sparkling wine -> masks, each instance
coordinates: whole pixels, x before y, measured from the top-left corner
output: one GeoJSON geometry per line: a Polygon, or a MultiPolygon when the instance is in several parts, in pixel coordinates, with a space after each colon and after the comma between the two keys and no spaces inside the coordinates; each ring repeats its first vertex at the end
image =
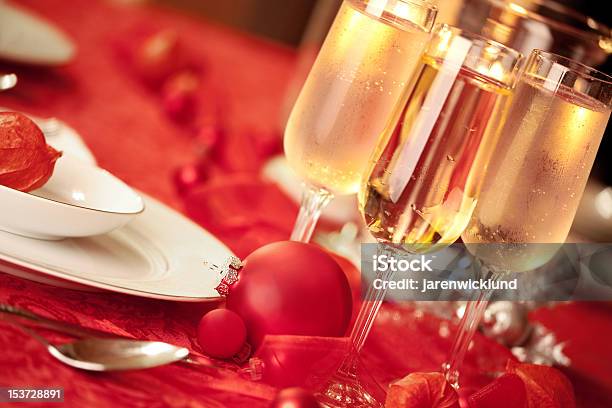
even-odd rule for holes
{"type": "Polygon", "coordinates": [[[305,180],[315,186],[324,188],[335,194],[350,194],[358,191],[360,181],[377,138],[382,132],[396,107],[405,95],[410,81],[429,36],[426,29],[402,19],[418,11],[411,9],[409,3],[397,2],[391,11],[382,7],[388,2],[346,0],[341,7],[292,111],[285,132],[285,153],[292,168],[305,180]]]}
{"type": "Polygon", "coordinates": [[[563,85],[558,85],[534,76],[529,76],[517,86],[512,107],[509,112],[507,122],[500,135],[498,146],[493,154],[474,215],[463,236],[464,241],[471,244],[495,243],[500,245],[470,245],[470,250],[490,266],[515,272],[529,270],[545,264],[555,253],[558,247],[554,245],[536,245],[537,243],[562,244],[567,236],[584,189],[603,134],[610,115],[610,109],[603,103],[563,85]]]}
{"type": "Polygon", "coordinates": [[[373,156],[372,169],[360,196],[360,202],[369,231],[380,241],[408,244],[448,244],[456,240],[466,227],[476,203],[480,175],[501,127],[511,95],[511,89],[505,85],[466,67],[449,68],[440,61],[426,56],[422,69],[397,125],[381,139],[373,156]]]}

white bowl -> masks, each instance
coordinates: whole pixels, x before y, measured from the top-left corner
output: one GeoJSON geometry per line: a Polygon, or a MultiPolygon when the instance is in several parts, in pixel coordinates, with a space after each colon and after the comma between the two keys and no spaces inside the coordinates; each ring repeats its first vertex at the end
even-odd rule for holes
{"type": "Polygon", "coordinates": [[[73,60],[76,54],[76,44],[62,30],[49,21],[41,18],[25,8],[0,0],[0,26],[1,30],[0,39],[0,57],[5,60],[28,64],[47,66],[63,65],[73,60]]]}
{"type": "Polygon", "coordinates": [[[131,188],[108,172],[69,155],[65,155],[58,159],[53,176],[42,188],[28,193],[0,186],[0,230],[37,239],[55,240],[70,237],[81,237],[105,234],[124,225],[144,210],[144,201],[131,188]]]}

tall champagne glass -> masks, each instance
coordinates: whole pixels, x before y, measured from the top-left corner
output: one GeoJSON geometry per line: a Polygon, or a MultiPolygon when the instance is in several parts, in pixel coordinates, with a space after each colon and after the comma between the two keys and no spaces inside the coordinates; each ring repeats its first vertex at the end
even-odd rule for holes
{"type": "MultiPolygon", "coordinates": [[[[486,160],[496,139],[507,111],[521,55],[508,47],[446,25],[439,25],[434,31],[432,39],[421,59],[421,65],[414,85],[396,120],[381,136],[373,155],[360,192],[360,206],[370,231],[380,243],[379,251],[398,250],[411,252],[425,252],[451,244],[458,238],[467,224],[477,199],[478,177],[473,177],[472,169],[480,167],[486,160]]],[[[321,401],[330,406],[364,406],[377,405],[372,397],[364,391],[356,375],[357,354],[363,346],[385,294],[385,290],[376,290],[370,285],[351,335],[352,349],[341,365],[336,375],[321,394],[321,401]]],[[[388,280],[392,271],[377,272],[376,278],[388,280]]]]}
{"type": "MultiPolygon", "coordinates": [[[[480,197],[468,226],[462,236],[470,252],[480,260],[485,275],[496,280],[503,272],[520,272],[534,269],[548,262],[566,239],[610,115],[612,104],[612,77],[569,59],[553,54],[536,50],[532,52],[516,87],[513,103],[484,177],[480,197]]],[[[459,371],[471,340],[486,307],[491,291],[482,291],[477,301],[469,302],[461,322],[449,359],[444,368],[449,382],[458,388],[459,371]]]]}
{"type": "Polygon", "coordinates": [[[308,242],[322,210],[335,194],[339,195],[356,193],[369,156],[378,137],[384,129],[395,108],[405,96],[420,56],[427,42],[437,9],[428,3],[417,0],[345,0],[342,5],[292,110],[285,130],[284,147],[289,164],[306,182],[300,210],[291,238],[292,240],[308,242]]]}

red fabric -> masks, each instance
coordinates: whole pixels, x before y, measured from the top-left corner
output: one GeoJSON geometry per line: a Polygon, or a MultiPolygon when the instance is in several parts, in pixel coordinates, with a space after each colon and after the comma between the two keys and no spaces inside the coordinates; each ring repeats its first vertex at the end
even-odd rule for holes
{"type": "Polygon", "coordinates": [[[457,393],[446,380],[444,374],[440,372],[424,373],[412,373],[405,377],[392,383],[389,388],[389,392],[385,404],[386,408],[404,408],[408,406],[411,408],[459,408],[459,398],[457,393]]]}
{"type": "Polygon", "coordinates": [[[511,373],[506,373],[495,380],[475,393],[468,397],[467,402],[468,408],[526,408],[527,403],[526,388],[524,382],[518,375],[511,373]],[[500,400],[500,395],[504,396],[503,400],[500,400]]]}
{"type": "MultiPolygon", "coordinates": [[[[95,0],[24,0],[20,2],[55,21],[75,39],[80,50],[77,60],[69,66],[52,70],[18,67],[0,61],[0,70],[17,70],[20,82],[16,89],[0,94],[0,105],[44,116],[56,116],[77,129],[96,156],[101,165],[139,189],[188,214],[218,236],[242,258],[264,243],[287,239],[297,208],[273,185],[261,182],[255,173],[263,157],[239,156],[240,151],[272,152],[279,143],[268,135],[280,134],[278,126],[282,97],[293,68],[294,56],[290,50],[230,30],[166,11],[141,6],[123,7],[95,0]],[[117,59],[117,44],[126,41],[135,30],[145,31],[160,28],[176,29],[188,58],[203,62],[202,91],[196,97],[199,108],[207,112],[222,107],[228,130],[212,155],[218,160],[215,179],[193,191],[185,202],[173,192],[172,171],[195,158],[194,144],[189,131],[166,115],[160,95],[142,85],[117,59]],[[248,134],[247,129],[264,130],[265,140],[248,134]]],[[[138,372],[97,375],[74,370],[57,363],[39,344],[16,329],[0,322],[0,386],[62,386],[69,406],[88,407],[123,406],[266,407],[277,391],[269,385],[247,381],[231,370],[198,369],[177,365],[138,372]]],[[[106,293],[85,293],[56,288],[0,274],[0,301],[61,320],[137,338],[168,341],[197,351],[196,330],[199,317],[216,305],[179,304],[106,293]]],[[[547,325],[568,343],[568,355],[575,363],[566,373],[574,384],[579,407],[612,407],[612,328],[609,307],[598,304],[571,304],[535,312],[533,317],[547,325]]],[[[413,371],[437,371],[449,350],[453,329],[442,338],[439,319],[387,304],[382,310],[363,352],[363,369],[383,386],[413,371]]],[[[510,352],[490,340],[477,336],[462,379],[468,394],[490,382],[494,373],[502,371],[510,352]]]]}
{"type": "Polygon", "coordinates": [[[575,407],[575,398],[572,385],[567,378],[559,371],[554,368],[540,365],[518,363],[510,360],[507,367],[508,372],[518,375],[524,383],[527,397],[527,404],[528,408],[545,407],[570,408],[575,407]]]}

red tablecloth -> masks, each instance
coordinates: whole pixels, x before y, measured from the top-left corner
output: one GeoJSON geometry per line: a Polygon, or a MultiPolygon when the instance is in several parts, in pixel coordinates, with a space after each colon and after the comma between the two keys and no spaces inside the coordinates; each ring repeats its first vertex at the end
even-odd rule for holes
{"type": "MultiPolygon", "coordinates": [[[[198,105],[205,108],[221,98],[228,130],[223,143],[225,157],[231,157],[233,149],[241,149],[247,128],[269,134],[278,128],[281,101],[294,65],[294,51],[243,34],[166,11],[140,7],[114,6],[98,1],[27,0],[20,2],[56,22],[74,38],[80,48],[77,60],[69,66],[53,70],[16,67],[0,62],[0,68],[15,68],[21,77],[17,89],[0,95],[0,104],[43,116],[56,116],[76,128],[93,151],[100,164],[135,187],[188,214],[218,236],[241,257],[264,243],[286,238],[297,208],[274,186],[261,182],[254,171],[258,162],[225,167],[226,177],[216,179],[196,190],[186,203],[175,193],[171,176],[177,166],[194,160],[194,144],[184,127],[172,122],[162,111],[159,96],[141,85],[116,58],[116,45],[128,40],[135,29],[174,28],[191,59],[204,61],[202,92],[198,96],[198,105]],[[215,191],[224,191],[225,197],[215,196],[215,191]]],[[[232,371],[171,366],[144,371],[115,374],[92,374],[70,369],[53,360],[39,344],[18,330],[0,322],[0,386],[64,386],[66,401],[72,406],[162,406],[185,407],[266,406],[277,391],[268,385],[247,381],[232,371]]],[[[180,304],[105,293],[86,293],[55,288],[0,274],[0,301],[58,319],[133,337],[166,341],[198,350],[194,330],[201,313],[215,305],[180,304]]],[[[566,304],[534,312],[532,317],[554,330],[560,340],[568,341],[567,352],[574,365],[564,371],[574,383],[580,407],[612,407],[612,317],[607,304],[566,304]]],[[[438,320],[430,316],[418,316],[394,306],[385,306],[363,351],[364,367],[383,385],[414,370],[438,370],[450,345],[449,337],[440,337],[438,320]]],[[[487,338],[478,337],[466,367],[464,381],[473,388],[486,383],[511,354],[487,338]]]]}

